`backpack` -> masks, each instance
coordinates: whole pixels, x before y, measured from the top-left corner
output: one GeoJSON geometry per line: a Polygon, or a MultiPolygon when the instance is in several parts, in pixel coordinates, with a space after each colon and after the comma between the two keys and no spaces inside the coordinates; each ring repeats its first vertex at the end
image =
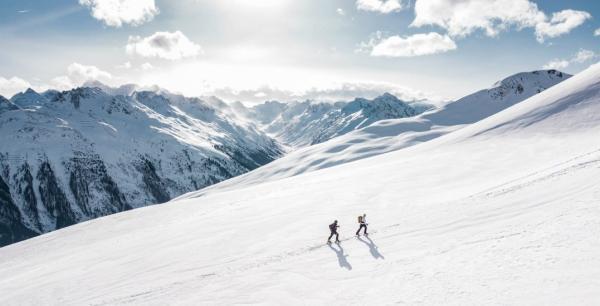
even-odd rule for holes
{"type": "Polygon", "coordinates": [[[358,223],[363,223],[363,216],[358,216],[358,223]]]}
{"type": "Polygon", "coordinates": [[[336,224],[334,223],[332,224],[330,224],[329,227],[330,231],[334,231],[336,228],[336,224]]]}

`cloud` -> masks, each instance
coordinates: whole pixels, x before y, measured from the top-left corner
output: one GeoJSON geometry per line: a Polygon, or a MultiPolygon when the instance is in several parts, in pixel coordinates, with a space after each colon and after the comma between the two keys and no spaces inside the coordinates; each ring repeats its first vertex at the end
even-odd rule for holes
{"type": "Polygon", "coordinates": [[[23,79],[16,77],[12,77],[9,79],[3,78],[5,77],[0,77],[0,95],[4,96],[4,97],[8,98],[12,97],[16,93],[24,91],[28,88],[32,87],[30,83],[23,79]]]}
{"type": "Polygon", "coordinates": [[[120,27],[124,24],[129,24],[135,26],[137,26],[152,20],[159,12],[154,0],[79,0],[80,4],[88,7],[91,9],[92,15],[95,19],[103,21],[106,25],[114,27],[120,27]]]}
{"type": "Polygon", "coordinates": [[[555,59],[549,62],[542,67],[545,69],[555,69],[557,70],[564,69],[575,63],[580,64],[584,63],[593,59],[600,56],[593,51],[584,49],[580,49],[576,54],[569,59],[555,59]]]}
{"type": "Polygon", "coordinates": [[[573,29],[583,24],[586,20],[591,18],[590,14],[584,11],[564,10],[553,14],[549,22],[544,21],[536,24],[535,29],[536,37],[538,41],[543,42],[546,37],[551,38],[556,37],[568,33],[573,29]]]}
{"type": "Polygon", "coordinates": [[[365,49],[370,50],[370,55],[378,57],[412,57],[442,53],[456,49],[457,47],[454,41],[447,35],[443,35],[433,32],[425,34],[416,34],[404,37],[398,36],[392,36],[382,39],[382,35],[379,31],[370,41],[362,46],[365,49]]]}
{"type": "Polygon", "coordinates": [[[104,83],[109,83],[114,78],[111,74],[98,68],[94,66],[90,66],[84,65],[77,63],[71,63],[67,68],[67,75],[54,78],[51,82],[52,87],[59,89],[64,90],[70,89],[74,87],[80,86],[86,82],[91,81],[98,81],[104,83]]]}
{"type": "Polygon", "coordinates": [[[600,36],[600,28],[599,28],[595,30],[594,35],[595,36],[600,36]]]}
{"type": "Polygon", "coordinates": [[[72,63],[67,67],[68,77],[76,83],[83,83],[87,81],[94,80],[105,82],[109,81],[113,78],[111,74],[98,68],[94,66],[88,66],[77,63],[72,63]]]}
{"type": "Polygon", "coordinates": [[[519,30],[525,28],[533,28],[538,41],[543,42],[546,37],[556,37],[568,33],[591,17],[589,13],[583,11],[565,10],[555,13],[550,18],[543,12],[539,10],[536,4],[526,0],[415,0],[415,18],[410,26],[417,27],[435,25],[446,29],[449,35],[453,37],[464,37],[478,30],[482,30],[488,36],[496,36],[501,32],[513,27],[519,30]]]}
{"type": "Polygon", "coordinates": [[[336,11],[338,15],[343,16],[345,16],[345,12],[342,8],[338,8],[336,11]]]}
{"type": "Polygon", "coordinates": [[[441,98],[422,92],[408,88],[389,83],[379,82],[346,82],[342,83],[332,84],[318,88],[314,87],[303,91],[297,92],[275,88],[268,86],[264,86],[252,89],[236,90],[229,88],[219,88],[205,94],[209,95],[213,95],[225,100],[232,101],[239,101],[251,103],[261,103],[267,100],[275,100],[283,102],[312,100],[326,102],[349,101],[357,97],[374,98],[388,92],[405,101],[421,101],[440,102],[441,98]]]}
{"type": "Polygon", "coordinates": [[[551,69],[560,70],[566,68],[570,65],[569,61],[565,60],[560,60],[556,59],[549,62],[543,66],[543,69],[551,69]]]}
{"type": "Polygon", "coordinates": [[[126,46],[126,52],[131,55],[138,55],[144,57],[154,57],[172,60],[177,60],[188,57],[193,57],[202,54],[203,52],[202,48],[188,39],[182,32],[178,31],[174,32],[157,32],[150,36],[143,38],[139,36],[130,36],[128,43],[126,46]]]}
{"type": "Polygon", "coordinates": [[[139,67],[144,71],[154,69],[154,66],[151,64],[147,62],[143,64],[139,67]]]}
{"type": "Polygon", "coordinates": [[[573,57],[571,61],[574,62],[579,63],[583,63],[596,57],[598,55],[593,51],[584,49],[580,49],[577,54],[573,57]]]}
{"type": "Polygon", "coordinates": [[[384,14],[401,11],[404,7],[402,0],[357,0],[356,5],[357,9],[367,11],[378,12],[384,14]]]}
{"type": "Polygon", "coordinates": [[[117,65],[116,68],[121,69],[130,69],[132,66],[131,62],[128,61],[120,65],[117,65]]]}

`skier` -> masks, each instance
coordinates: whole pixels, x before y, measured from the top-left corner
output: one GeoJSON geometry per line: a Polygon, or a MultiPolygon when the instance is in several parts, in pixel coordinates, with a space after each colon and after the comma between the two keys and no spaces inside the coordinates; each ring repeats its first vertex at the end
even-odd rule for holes
{"type": "Polygon", "coordinates": [[[327,242],[330,243],[332,242],[330,240],[335,234],[336,238],[336,243],[339,243],[339,235],[337,232],[338,225],[338,221],[336,220],[335,219],[333,223],[329,225],[329,228],[331,233],[329,237],[327,242]]]}
{"type": "Polygon", "coordinates": [[[366,214],[361,215],[363,216],[358,216],[358,223],[360,224],[359,228],[356,233],[356,236],[360,236],[359,234],[360,230],[364,228],[364,235],[368,235],[367,230],[367,224],[368,226],[366,219],[366,214]]]}

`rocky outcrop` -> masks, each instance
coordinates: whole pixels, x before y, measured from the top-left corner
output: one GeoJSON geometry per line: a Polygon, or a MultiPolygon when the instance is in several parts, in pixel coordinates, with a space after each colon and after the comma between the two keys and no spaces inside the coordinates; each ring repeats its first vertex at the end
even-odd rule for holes
{"type": "Polygon", "coordinates": [[[24,226],[21,221],[22,219],[18,208],[12,199],[9,187],[2,177],[0,177],[0,246],[5,245],[32,237],[38,234],[24,226]]]}

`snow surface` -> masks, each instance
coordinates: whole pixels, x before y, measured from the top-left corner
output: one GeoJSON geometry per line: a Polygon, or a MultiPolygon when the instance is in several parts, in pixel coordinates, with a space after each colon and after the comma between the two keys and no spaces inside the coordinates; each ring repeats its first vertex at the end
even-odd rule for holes
{"type": "Polygon", "coordinates": [[[600,183],[600,63],[587,70],[527,100],[479,122],[439,138],[401,150],[313,172],[255,185],[240,185],[237,189],[217,188],[160,206],[152,206],[86,222],[0,249],[0,304],[94,304],[139,304],[150,305],[173,304],[208,305],[257,304],[372,304],[444,304],[597,305],[600,301],[600,242],[600,183]],[[340,221],[343,244],[326,246],[327,226],[334,218],[340,221]],[[365,211],[370,222],[370,238],[352,238],[357,226],[356,217],[365,211]]]}
{"type": "MultiPolygon", "coordinates": [[[[571,77],[572,76],[555,70],[544,70],[515,74],[495,83],[492,87],[478,91],[455,101],[413,117],[377,121],[368,126],[337,137],[326,142],[295,150],[283,157],[259,169],[226,181],[219,186],[220,190],[226,186],[237,188],[242,184],[246,185],[260,183],[270,180],[280,179],[322,169],[397,150],[431,140],[459,129],[490,116],[541,92],[571,77]]],[[[264,109],[268,110],[277,107],[277,103],[266,103],[257,107],[259,114],[269,114],[264,109]]],[[[304,122],[299,128],[309,124],[304,122]]],[[[211,189],[203,189],[201,193],[211,189]]]]}

